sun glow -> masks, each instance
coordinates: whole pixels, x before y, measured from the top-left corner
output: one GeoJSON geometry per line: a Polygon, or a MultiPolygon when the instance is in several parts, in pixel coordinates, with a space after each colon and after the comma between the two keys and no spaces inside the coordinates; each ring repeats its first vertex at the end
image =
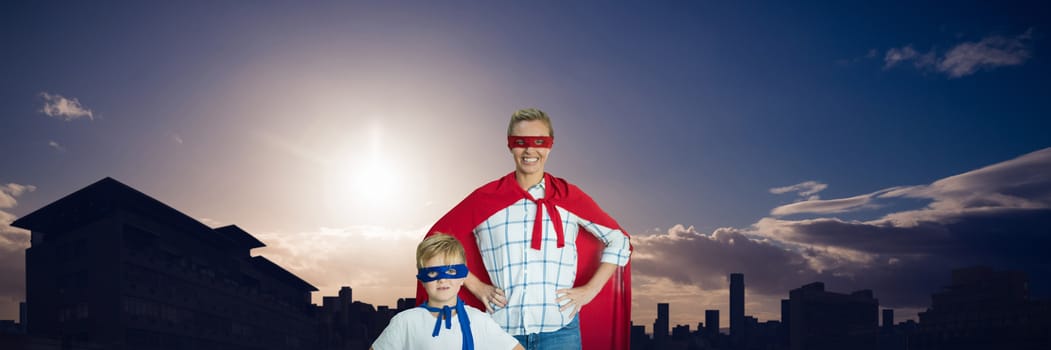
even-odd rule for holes
{"type": "Polygon", "coordinates": [[[347,169],[349,174],[348,184],[350,195],[376,205],[385,204],[389,200],[399,197],[402,193],[403,180],[394,164],[389,162],[379,154],[374,154],[356,169],[347,169]]]}
{"type": "Polygon", "coordinates": [[[404,167],[406,160],[401,158],[398,150],[383,144],[382,129],[377,125],[368,130],[368,137],[361,138],[340,150],[337,156],[330,158],[326,187],[326,204],[329,210],[377,220],[381,220],[397,211],[407,200],[410,179],[405,175],[408,169],[404,167]]]}

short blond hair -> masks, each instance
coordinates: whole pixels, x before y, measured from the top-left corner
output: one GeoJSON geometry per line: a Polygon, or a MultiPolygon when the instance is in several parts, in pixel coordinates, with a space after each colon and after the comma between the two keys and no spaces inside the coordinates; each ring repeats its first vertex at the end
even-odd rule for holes
{"type": "Polygon", "coordinates": [[[416,252],[416,261],[417,269],[423,268],[424,262],[438,256],[442,256],[448,261],[453,260],[457,258],[461,261],[465,261],[465,254],[464,249],[460,242],[454,237],[450,235],[442,233],[436,233],[424,239],[418,246],[416,252]]]}
{"type": "Polygon", "coordinates": [[[525,121],[538,120],[544,123],[549,128],[549,136],[553,138],[554,130],[550,118],[546,113],[536,108],[524,108],[526,109],[521,109],[513,113],[510,120],[507,131],[507,135],[511,136],[514,125],[519,122],[525,121]]]}

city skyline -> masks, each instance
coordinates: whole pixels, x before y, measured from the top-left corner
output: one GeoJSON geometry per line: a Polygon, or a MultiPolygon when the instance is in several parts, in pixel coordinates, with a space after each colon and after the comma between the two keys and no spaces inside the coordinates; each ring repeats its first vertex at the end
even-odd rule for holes
{"type": "Polygon", "coordinates": [[[937,4],[643,4],[401,3],[318,2],[303,6],[280,3],[99,4],[44,2],[0,4],[0,77],[0,118],[4,159],[0,172],[0,319],[15,319],[24,296],[24,249],[29,246],[29,232],[8,226],[12,221],[97,180],[112,176],[212,227],[236,224],[268,245],[256,251],[318,287],[314,303],[348,285],[360,299],[375,305],[395,305],[392,297],[413,295],[413,248],[431,224],[476,186],[513,170],[502,141],[508,115],[518,108],[536,106],[552,114],[557,139],[547,170],[582,186],[634,237],[634,321],[650,326],[657,313],[651,306],[663,302],[675,306],[669,325],[702,323],[705,310],[719,309],[722,325],[730,325],[728,273],[741,272],[747,277],[746,313],[762,320],[776,319],[787,291],[818,280],[837,291],[868,289],[901,320],[914,319],[955,268],[980,264],[1027,271],[1036,297],[1048,296],[1051,268],[1039,248],[1048,246],[1051,211],[1051,113],[1048,4],[1022,1],[1005,4],[963,3],[950,12],[937,4]]]}
{"type": "MultiPolygon", "coordinates": [[[[203,227],[205,235],[215,235],[223,241],[228,240],[238,247],[240,254],[233,255],[251,256],[252,261],[263,262],[265,269],[282,277],[282,279],[307,290],[317,291],[317,289],[279,266],[273,265],[262,255],[251,254],[251,250],[266,246],[249,233],[234,225],[210,228],[199,222],[194,222],[184,214],[148,196],[113,179],[107,178],[68,195],[22,218],[13,224],[21,228],[34,228],[35,244],[42,244],[51,234],[47,232],[63,233],[67,230],[79,231],[78,227],[92,226],[99,227],[98,223],[109,218],[126,218],[127,214],[122,215],[114,208],[123,208],[130,213],[136,211],[128,218],[139,218],[140,213],[145,213],[146,217],[159,218],[167,223],[163,226],[180,227],[193,227],[190,231],[177,230],[173,232],[163,233],[159,236],[169,236],[168,240],[176,240],[185,235],[182,240],[189,239],[196,234],[200,234],[203,227]],[[79,212],[91,212],[95,214],[68,215],[79,212]],[[101,215],[103,219],[95,218],[94,215],[101,215]]],[[[1028,278],[1025,272],[1019,271],[994,272],[987,267],[977,266],[972,267],[952,269],[952,285],[969,284],[967,289],[947,286],[941,291],[932,293],[931,298],[949,292],[956,293],[964,290],[971,292],[1008,281],[1005,286],[1012,285],[1010,295],[1017,301],[1028,301],[1030,293],[1028,278]],[[987,279],[995,274],[1002,275],[988,280],[989,283],[975,283],[983,279],[987,279]]],[[[190,261],[198,262],[197,258],[189,259],[168,243],[162,244],[145,244],[148,240],[142,241],[139,236],[150,236],[158,233],[147,233],[134,225],[124,224],[124,233],[98,231],[91,234],[100,236],[123,235],[128,246],[118,250],[128,250],[120,255],[137,256],[139,260],[146,261],[141,256],[155,254],[159,251],[164,251],[160,254],[174,254],[162,259],[168,261],[168,267],[179,266],[183,268],[191,267],[196,274],[200,268],[193,264],[185,264],[190,261]],[[172,261],[182,261],[184,264],[170,264],[172,261]],[[157,246],[166,246],[161,250],[157,250],[157,246]],[[170,256],[177,256],[174,260],[170,256]]],[[[758,322],[758,318],[748,314],[743,306],[746,291],[744,274],[735,272],[726,276],[729,286],[729,327],[725,329],[732,342],[744,342],[742,338],[750,338],[754,335],[744,331],[757,325],[749,325],[748,319],[752,323],[758,322]]],[[[56,256],[63,262],[75,261],[80,262],[76,268],[85,268],[89,271],[106,266],[93,258],[83,262],[86,255],[99,256],[86,250],[83,242],[73,246],[60,242],[47,245],[37,249],[44,249],[66,251],[65,255],[56,256]]],[[[669,303],[657,303],[658,316],[653,326],[654,341],[658,342],[661,334],[667,336],[672,328],[688,330],[690,325],[670,324],[669,303]]],[[[864,305],[862,309],[871,309],[870,315],[864,317],[862,325],[871,324],[866,326],[874,330],[877,325],[875,321],[879,315],[879,301],[873,297],[873,291],[868,289],[851,292],[849,298],[859,298],[864,305]]],[[[817,281],[790,291],[788,295],[795,295],[800,291],[812,295],[841,295],[831,297],[831,301],[840,300],[847,295],[824,291],[824,283],[817,281]]],[[[132,289],[138,284],[145,282],[151,288],[176,290],[181,288],[172,286],[157,285],[159,281],[150,278],[143,280],[144,273],[132,273],[135,277],[130,277],[132,289]]],[[[332,313],[331,304],[337,296],[313,295],[313,300],[320,299],[324,302],[312,305],[332,313]]],[[[340,286],[338,293],[340,299],[345,301],[337,303],[348,307],[350,302],[363,303],[362,301],[352,300],[349,286],[340,286]]],[[[74,283],[63,277],[63,288],[97,288],[105,290],[107,287],[92,284],[74,283]]],[[[36,303],[52,306],[60,303],[51,300],[42,292],[50,290],[50,288],[41,289],[38,285],[36,303]]],[[[397,297],[396,310],[403,310],[413,307],[415,297],[397,297]]],[[[391,305],[376,305],[375,310],[381,321],[393,315],[391,305]]],[[[882,309],[883,328],[894,327],[893,309],[882,309]]],[[[224,270],[222,279],[228,282],[239,281],[255,281],[253,277],[230,275],[224,270]]],[[[775,329],[782,327],[786,316],[785,304],[789,300],[781,300],[780,320],[773,320],[775,329]]],[[[712,312],[714,312],[718,324],[719,309],[704,311],[704,323],[713,322],[712,312]]],[[[47,266],[45,260],[37,259],[38,273],[41,272],[40,265],[47,266]]],[[[1003,290],[991,289],[996,297],[1002,297],[1003,290]]],[[[85,242],[89,244],[96,244],[89,249],[106,249],[96,243],[85,242]]],[[[19,305],[20,313],[25,311],[25,301],[19,305]]],[[[932,307],[938,310],[936,302],[926,309],[929,314],[932,307]]],[[[1014,305],[1011,312],[1017,312],[1025,309],[1017,309],[1020,305],[1014,305]]],[[[1034,300],[1033,302],[1047,304],[1047,300],[1034,300]]],[[[23,312],[19,319],[23,324],[25,319],[23,312]]],[[[857,314],[860,309],[854,308],[852,314],[857,314]]],[[[63,236],[68,234],[59,234],[59,241],[62,241],[63,236]]],[[[1038,313],[1038,309],[1031,309],[1034,315],[1038,313]]],[[[64,241],[75,241],[84,239],[67,239],[64,241]]],[[[945,312],[944,301],[940,312],[945,312]]],[[[826,320],[822,323],[828,325],[833,324],[826,320]]],[[[257,285],[249,285],[248,288],[257,288],[257,285]]],[[[205,273],[205,274],[214,278],[214,274],[205,273]]],[[[769,337],[760,342],[770,341],[769,337]]],[[[914,320],[909,320],[910,323],[915,324],[914,320]]],[[[57,275],[62,273],[48,272],[57,275]]],[[[82,278],[76,281],[87,281],[82,278]]],[[[306,301],[311,302],[309,295],[306,301]]],[[[148,222],[141,222],[137,226],[148,222]]],[[[372,332],[380,329],[371,329],[372,332]]],[[[949,312],[961,312],[962,310],[949,312]]],[[[41,326],[40,321],[36,325],[41,326]]]]}

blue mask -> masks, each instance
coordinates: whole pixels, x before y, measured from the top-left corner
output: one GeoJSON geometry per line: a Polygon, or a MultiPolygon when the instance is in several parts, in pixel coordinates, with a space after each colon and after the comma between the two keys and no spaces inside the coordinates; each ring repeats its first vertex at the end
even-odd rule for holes
{"type": "Polygon", "coordinates": [[[455,265],[451,265],[426,267],[418,269],[417,279],[423,282],[429,282],[444,279],[453,279],[466,278],[468,274],[468,267],[464,264],[457,264],[455,265]]]}

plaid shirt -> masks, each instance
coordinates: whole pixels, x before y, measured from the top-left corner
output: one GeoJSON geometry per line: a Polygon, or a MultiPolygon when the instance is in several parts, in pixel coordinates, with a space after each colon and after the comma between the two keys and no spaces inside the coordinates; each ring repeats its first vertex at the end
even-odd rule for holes
{"type": "MultiPolygon", "coordinates": [[[[563,221],[565,244],[563,248],[557,248],[553,225],[549,216],[544,212],[543,243],[540,251],[530,249],[531,238],[537,207],[534,202],[524,198],[493,215],[473,230],[475,235],[482,259],[494,286],[503,290],[508,302],[506,307],[494,309],[493,319],[511,335],[522,335],[557,331],[573,320],[568,317],[572,310],[559,311],[560,306],[556,301],[556,290],[572,288],[576,278],[577,258],[576,239],[580,226],[606,244],[600,262],[623,266],[627,264],[630,254],[629,241],[622,231],[602,226],[586,220],[560,207],[556,207],[563,221]]],[[[544,197],[544,180],[527,190],[536,200],[544,197]]]]}

